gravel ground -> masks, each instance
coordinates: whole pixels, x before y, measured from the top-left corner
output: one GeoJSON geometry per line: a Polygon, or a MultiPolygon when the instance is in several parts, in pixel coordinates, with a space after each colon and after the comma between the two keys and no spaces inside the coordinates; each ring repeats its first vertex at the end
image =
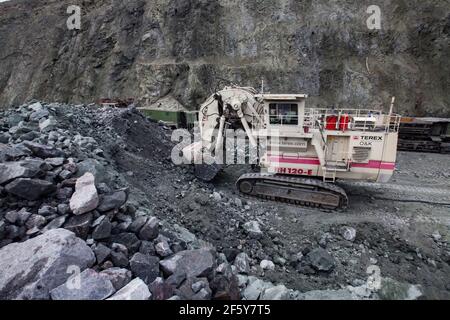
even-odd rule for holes
{"type": "MultiPolygon", "coordinates": [[[[345,284],[356,284],[367,277],[367,267],[375,262],[380,267],[382,276],[393,278],[400,281],[421,285],[427,298],[450,298],[449,266],[450,254],[448,245],[450,220],[450,202],[449,155],[398,152],[398,170],[389,184],[376,184],[353,182],[342,183],[349,196],[350,207],[344,212],[327,212],[320,210],[294,207],[286,204],[263,203],[252,200],[250,214],[265,211],[269,213],[266,217],[265,224],[279,233],[280,242],[287,252],[294,253],[315,245],[330,234],[331,238],[325,247],[338,261],[336,271],[327,275],[304,275],[288,268],[283,272],[276,271],[265,275],[273,281],[284,281],[289,286],[302,290],[337,288],[345,284]],[[358,232],[353,243],[339,237],[339,231],[342,226],[351,226],[358,232]]],[[[239,174],[234,170],[227,170],[225,183],[217,187],[226,192],[233,192],[233,181],[239,174]]]]}

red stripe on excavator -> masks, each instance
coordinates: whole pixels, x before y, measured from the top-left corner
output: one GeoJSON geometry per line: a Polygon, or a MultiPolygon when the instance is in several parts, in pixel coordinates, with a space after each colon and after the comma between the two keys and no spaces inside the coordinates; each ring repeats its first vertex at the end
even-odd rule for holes
{"type": "Polygon", "coordinates": [[[320,162],[318,158],[287,158],[272,156],[269,158],[271,162],[287,163],[304,164],[316,165],[320,165],[320,162]]]}
{"type": "MultiPolygon", "coordinates": [[[[286,163],[299,164],[320,165],[320,162],[318,158],[292,158],[284,157],[270,156],[269,159],[271,162],[286,163]]],[[[378,161],[376,160],[371,160],[367,163],[351,163],[351,167],[360,168],[380,169],[387,170],[395,170],[395,163],[378,161]]]]}
{"type": "Polygon", "coordinates": [[[378,161],[374,160],[370,160],[369,163],[353,163],[352,162],[351,167],[362,168],[373,168],[387,170],[394,170],[395,168],[395,163],[378,161]]]}

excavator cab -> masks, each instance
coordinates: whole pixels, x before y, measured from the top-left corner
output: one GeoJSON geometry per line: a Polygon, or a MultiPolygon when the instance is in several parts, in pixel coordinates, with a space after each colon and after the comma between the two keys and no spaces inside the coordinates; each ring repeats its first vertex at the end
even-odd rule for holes
{"type": "Polygon", "coordinates": [[[266,128],[273,128],[291,130],[298,130],[302,131],[304,119],[306,95],[286,94],[262,94],[260,95],[256,95],[256,98],[263,102],[264,108],[264,121],[266,125],[266,128]]]}

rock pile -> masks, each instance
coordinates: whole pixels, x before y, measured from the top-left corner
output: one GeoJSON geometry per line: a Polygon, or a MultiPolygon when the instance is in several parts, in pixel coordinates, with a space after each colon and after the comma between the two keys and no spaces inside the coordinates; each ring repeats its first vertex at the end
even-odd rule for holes
{"type": "MultiPolygon", "coordinates": [[[[214,246],[201,240],[184,228],[160,219],[138,201],[130,201],[130,188],[113,165],[112,155],[119,149],[133,146],[106,145],[75,130],[77,125],[81,128],[91,125],[90,118],[75,116],[61,105],[36,102],[0,114],[0,266],[0,299],[51,299],[56,300],[79,299],[240,299],[245,288],[239,279],[250,273],[251,258],[241,251],[218,254],[214,246]]],[[[116,111],[106,110],[108,115],[103,117],[105,130],[111,139],[120,140],[121,132],[112,132],[108,126],[116,121],[115,116],[128,115],[135,110],[116,111]]],[[[250,237],[260,238],[262,233],[257,222],[253,221],[246,226],[250,237]]],[[[273,263],[267,262],[265,268],[274,269],[273,263]]],[[[89,109],[80,106],[74,111],[89,109]]],[[[271,297],[282,297],[272,292],[271,297]]]]}
{"type": "MultiPolygon", "coordinates": [[[[114,188],[115,184],[110,177],[119,175],[113,169],[106,166],[107,160],[96,140],[64,128],[58,120],[58,105],[46,105],[36,102],[2,114],[0,122],[0,249],[0,261],[2,272],[0,276],[0,298],[11,299],[150,299],[210,299],[219,291],[220,296],[231,296],[234,273],[215,278],[216,254],[214,249],[199,248],[195,250],[186,243],[183,238],[162,230],[162,221],[128,202],[129,188],[114,188]],[[211,288],[210,280],[217,286],[215,292],[211,288]]],[[[240,298],[238,292],[232,297],[240,298]]]]}

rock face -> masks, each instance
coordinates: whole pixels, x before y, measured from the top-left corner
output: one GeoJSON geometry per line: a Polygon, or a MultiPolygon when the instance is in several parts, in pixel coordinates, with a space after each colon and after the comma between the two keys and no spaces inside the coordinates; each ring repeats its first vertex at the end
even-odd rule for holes
{"type": "Polygon", "coordinates": [[[70,208],[74,214],[79,215],[93,210],[97,208],[99,201],[98,194],[95,185],[95,180],[94,175],[90,173],[87,173],[78,179],[76,183],[75,192],[72,196],[70,203],[70,208]]]}
{"type": "Polygon", "coordinates": [[[95,257],[91,249],[80,239],[75,237],[72,232],[62,229],[55,229],[35,238],[22,243],[14,243],[0,249],[0,289],[0,299],[48,299],[50,291],[64,283],[70,275],[67,269],[71,266],[75,266],[82,270],[91,266],[95,261],[95,257]]]}
{"type": "Polygon", "coordinates": [[[218,84],[217,74],[233,82],[258,87],[264,78],[266,90],[273,93],[302,92],[311,95],[310,104],[323,106],[342,105],[349,108],[362,106],[377,107],[388,104],[390,96],[396,95],[399,110],[413,114],[449,115],[450,96],[449,85],[449,36],[448,5],[445,1],[417,0],[399,2],[387,0],[376,1],[381,10],[381,30],[369,30],[367,24],[369,3],[354,0],[336,1],[253,0],[243,1],[210,1],[152,0],[106,1],[9,1],[1,3],[0,36],[3,44],[0,49],[0,105],[18,104],[30,98],[55,101],[88,102],[112,95],[123,97],[134,97],[145,105],[162,104],[167,108],[180,106],[197,107],[218,84]],[[69,31],[66,26],[67,7],[74,4],[82,5],[81,31],[69,31]],[[37,39],[33,42],[16,41],[17,39],[37,39]],[[44,39],[36,34],[47,34],[44,39]]]}

